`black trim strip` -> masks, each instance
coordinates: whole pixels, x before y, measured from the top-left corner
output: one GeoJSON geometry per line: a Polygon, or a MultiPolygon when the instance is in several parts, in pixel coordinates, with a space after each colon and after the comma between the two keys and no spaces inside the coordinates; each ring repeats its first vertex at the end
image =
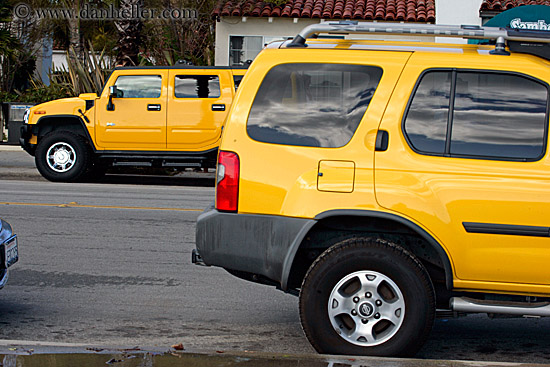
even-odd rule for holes
{"type": "Polygon", "coordinates": [[[467,233],[495,234],[504,235],[531,236],[538,237],[550,237],[550,227],[531,226],[485,223],[467,222],[463,222],[463,225],[467,233]]]}
{"type": "Polygon", "coordinates": [[[454,109],[456,93],[456,87],[457,71],[452,69],[451,76],[451,82],[449,98],[449,105],[448,114],[447,127],[444,156],[450,157],[450,152],[452,137],[454,113],[454,109]]]}

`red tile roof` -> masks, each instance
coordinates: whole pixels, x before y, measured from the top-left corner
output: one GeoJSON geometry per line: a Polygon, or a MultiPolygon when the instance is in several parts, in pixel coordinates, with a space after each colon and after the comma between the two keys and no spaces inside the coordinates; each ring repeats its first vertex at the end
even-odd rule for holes
{"type": "Polygon", "coordinates": [[[276,5],[272,3],[258,0],[221,0],[212,13],[212,17],[229,16],[274,17],[307,18],[339,19],[375,20],[390,21],[423,22],[435,23],[435,0],[289,0],[281,5],[276,5]]]}
{"type": "Polygon", "coordinates": [[[480,8],[480,11],[504,11],[518,6],[527,5],[550,5],[550,0],[484,0],[480,8]]]}

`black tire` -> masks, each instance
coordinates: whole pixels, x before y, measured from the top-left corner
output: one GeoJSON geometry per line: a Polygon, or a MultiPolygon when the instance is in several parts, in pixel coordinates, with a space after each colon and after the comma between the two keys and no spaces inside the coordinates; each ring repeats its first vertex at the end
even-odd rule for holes
{"type": "Polygon", "coordinates": [[[431,331],[435,316],[435,292],[426,269],[414,256],[400,246],[378,238],[352,238],[336,244],[328,249],[316,259],[309,269],[304,279],[300,294],[300,316],[303,329],[312,346],[320,353],[333,354],[382,356],[412,356],[421,348],[431,331]],[[332,303],[329,308],[329,297],[332,303]],[[374,285],[380,281],[379,287],[374,285]]]}
{"type": "Polygon", "coordinates": [[[54,131],[41,138],[38,144],[35,154],[35,161],[37,168],[43,177],[54,182],[73,182],[78,181],[86,175],[91,166],[92,158],[93,153],[83,137],[68,131],[54,131]]]}

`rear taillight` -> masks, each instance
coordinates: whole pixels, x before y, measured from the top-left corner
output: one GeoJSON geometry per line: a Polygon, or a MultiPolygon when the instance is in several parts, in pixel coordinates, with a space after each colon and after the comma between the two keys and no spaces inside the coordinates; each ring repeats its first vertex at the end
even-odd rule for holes
{"type": "Polygon", "coordinates": [[[220,151],[218,158],[217,176],[216,195],[216,209],[223,211],[227,211],[236,212],[238,207],[239,175],[239,158],[237,154],[232,152],[220,151]]]}

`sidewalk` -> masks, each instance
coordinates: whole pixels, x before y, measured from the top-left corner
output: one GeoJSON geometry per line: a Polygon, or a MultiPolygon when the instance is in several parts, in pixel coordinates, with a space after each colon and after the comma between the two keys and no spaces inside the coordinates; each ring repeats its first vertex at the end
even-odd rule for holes
{"type": "Polygon", "coordinates": [[[1,143],[0,146],[0,179],[21,180],[31,180],[33,181],[44,180],[35,167],[34,158],[27,153],[18,145],[12,145],[1,143]]]}
{"type": "Polygon", "coordinates": [[[18,145],[13,145],[4,143],[0,143],[0,151],[23,151],[23,149],[18,145]]]}

